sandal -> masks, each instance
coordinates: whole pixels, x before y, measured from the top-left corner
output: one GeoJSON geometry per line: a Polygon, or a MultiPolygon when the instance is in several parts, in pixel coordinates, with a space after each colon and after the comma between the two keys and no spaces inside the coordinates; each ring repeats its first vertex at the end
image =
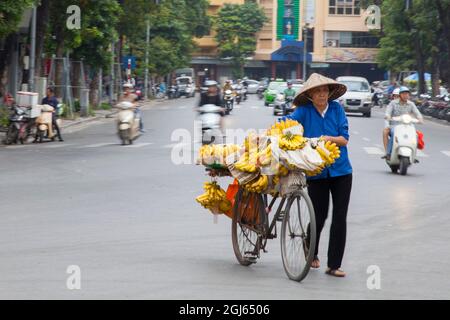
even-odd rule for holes
{"type": "Polygon", "coordinates": [[[337,277],[341,277],[341,278],[346,276],[346,273],[340,269],[334,269],[328,268],[325,273],[329,275],[337,277]]]}
{"type": "Polygon", "coordinates": [[[314,269],[319,269],[320,267],[320,261],[318,257],[319,256],[315,256],[311,264],[311,268],[314,269]]]}

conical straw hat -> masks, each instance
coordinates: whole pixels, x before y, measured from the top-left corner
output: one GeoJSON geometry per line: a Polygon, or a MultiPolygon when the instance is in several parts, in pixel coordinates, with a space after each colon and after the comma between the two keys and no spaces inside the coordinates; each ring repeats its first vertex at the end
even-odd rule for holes
{"type": "Polygon", "coordinates": [[[329,100],[330,101],[337,99],[346,93],[348,87],[334,80],[321,75],[317,73],[313,73],[304,84],[304,86],[295,98],[293,103],[295,106],[299,106],[304,105],[310,103],[310,100],[308,98],[308,93],[310,90],[321,86],[328,85],[330,93],[329,100]]]}

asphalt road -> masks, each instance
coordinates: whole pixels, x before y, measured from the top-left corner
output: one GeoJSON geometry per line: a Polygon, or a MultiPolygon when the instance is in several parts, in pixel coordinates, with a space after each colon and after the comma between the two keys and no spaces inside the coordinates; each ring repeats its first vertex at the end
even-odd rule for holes
{"type": "MultiPolygon", "coordinates": [[[[172,161],[173,146],[187,141],[172,140],[172,133],[178,129],[185,129],[193,135],[195,114],[192,110],[195,99],[179,99],[160,104],[145,112],[146,133],[131,147],[120,147],[113,120],[106,119],[64,134],[65,141],[35,145],[0,147],[0,298],[7,299],[436,299],[449,299],[450,241],[450,126],[429,122],[422,126],[426,141],[426,148],[419,158],[421,162],[410,168],[407,176],[394,175],[380,158],[381,148],[382,110],[374,110],[373,117],[349,116],[351,134],[349,152],[354,171],[354,184],[348,218],[348,236],[343,268],[349,275],[343,280],[325,275],[329,222],[325,227],[320,249],[321,269],[311,271],[302,284],[288,280],[282,266],[279,239],[272,240],[259,262],[251,267],[240,266],[234,257],[231,240],[231,223],[227,217],[220,217],[216,225],[212,216],[195,202],[195,197],[202,193],[202,185],[207,178],[202,167],[191,164],[175,165],[172,161]],[[81,273],[81,290],[68,290],[68,266],[79,266],[81,273]],[[380,272],[381,289],[368,289],[369,266],[376,266],[380,272]]],[[[225,119],[228,128],[265,129],[275,121],[272,111],[253,96],[225,119]]],[[[195,147],[183,154],[194,161],[195,147]]],[[[230,180],[223,178],[222,185],[225,189],[230,180]]]]}

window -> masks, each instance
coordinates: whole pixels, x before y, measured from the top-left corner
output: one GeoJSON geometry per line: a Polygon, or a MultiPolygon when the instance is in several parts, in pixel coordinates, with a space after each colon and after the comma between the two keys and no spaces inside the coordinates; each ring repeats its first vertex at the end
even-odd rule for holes
{"type": "Polygon", "coordinates": [[[358,48],[378,48],[379,44],[379,38],[370,34],[366,32],[359,32],[337,31],[324,31],[324,47],[335,47],[358,48]]]}
{"type": "Polygon", "coordinates": [[[329,14],[332,15],[360,15],[360,0],[329,0],[329,14]]]}

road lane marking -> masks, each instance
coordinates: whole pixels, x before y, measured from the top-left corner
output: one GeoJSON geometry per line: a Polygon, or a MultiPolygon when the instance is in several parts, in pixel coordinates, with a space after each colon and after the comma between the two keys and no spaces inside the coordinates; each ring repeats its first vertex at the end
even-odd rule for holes
{"type": "Polygon", "coordinates": [[[66,147],[70,146],[74,146],[76,144],[54,144],[56,145],[45,146],[42,148],[47,149],[53,149],[66,147]]]}
{"type": "Polygon", "coordinates": [[[190,145],[190,143],[174,143],[172,144],[164,145],[163,148],[169,149],[171,148],[182,147],[190,145]]]}
{"type": "Polygon", "coordinates": [[[78,147],[80,148],[97,148],[107,146],[116,145],[119,143],[99,143],[98,144],[94,144],[82,146],[78,147]]]}
{"type": "Polygon", "coordinates": [[[258,109],[260,107],[256,106],[252,106],[251,108],[254,109],[258,109]]]}
{"type": "Polygon", "coordinates": [[[441,151],[443,154],[449,157],[450,157],[450,151],[441,151]]]}
{"type": "Polygon", "coordinates": [[[417,150],[417,157],[429,157],[429,155],[425,154],[423,151],[419,150],[417,150]]]}
{"type": "Polygon", "coordinates": [[[128,145],[124,147],[126,148],[139,148],[155,144],[153,143],[136,143],[138,144],[128,145]]]}
{"type": "Polygon", "coordinates": [[[384,155],[385,153],[384,151],[377,147],[365,147],[363,148],[366,152],[367,153],[371,155],[384,155]]]}

